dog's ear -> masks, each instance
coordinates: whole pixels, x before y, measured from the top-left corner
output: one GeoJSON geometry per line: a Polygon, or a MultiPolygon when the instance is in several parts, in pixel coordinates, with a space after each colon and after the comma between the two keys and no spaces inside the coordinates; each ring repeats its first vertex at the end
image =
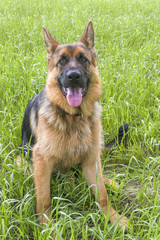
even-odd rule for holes
{"type": "Polygon", "coordinates": [[[94,33],[93,24],[91,20],[90,20],[87,24],[84,32],[81,38],[80,39],[81,42],[85,44],[89,49],[90,47],[90,49],[94,47],[94,33]]]}
{"type": "Polygon", "coordinates": [[[54,39],[47,29],[44,27],[43,28],[43,36],[44,42],[46,46],[46,48],[48,53],[53,53],[56,49],[59,44],[60,46],[60,43],[54,39]]]}

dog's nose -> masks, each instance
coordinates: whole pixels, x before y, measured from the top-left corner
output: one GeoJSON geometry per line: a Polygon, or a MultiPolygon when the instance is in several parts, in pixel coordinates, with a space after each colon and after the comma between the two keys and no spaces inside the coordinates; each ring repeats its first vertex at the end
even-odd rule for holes
{"type": "Polygon", "coordinates": [[[70,81],[75,82],[80,80],[81,78],[81,72],[78,70],[69,70],[66,74],[67,79],[70,81]]]}

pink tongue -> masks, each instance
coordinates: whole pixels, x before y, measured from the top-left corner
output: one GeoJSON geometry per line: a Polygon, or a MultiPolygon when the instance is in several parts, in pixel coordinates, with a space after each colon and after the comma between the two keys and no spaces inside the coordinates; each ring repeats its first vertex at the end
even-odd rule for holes
{"type": "Polygon", "coordinates": [[[66,89],[68,90],[67,94],[67,100],[70,106],[75,107],[81,106],[80,105],[82,101],[81,88],[72,88],[70,87],[66,89]]]}

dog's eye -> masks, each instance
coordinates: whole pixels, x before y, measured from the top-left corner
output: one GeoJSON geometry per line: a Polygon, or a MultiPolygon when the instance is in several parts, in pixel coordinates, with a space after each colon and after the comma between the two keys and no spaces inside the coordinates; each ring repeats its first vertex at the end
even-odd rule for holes
{"type": "Polygon", "coordinates": [[[87,61],[87,60],[84,56],[80,56],[79,59],[80,62],[82,63],[86,63],[87,61]]]}
{"type": "Polygon", "coordinates": [[[62,58],[57,62],[62,65],[66,64],[67,61],[66,58],[62,58]]]}

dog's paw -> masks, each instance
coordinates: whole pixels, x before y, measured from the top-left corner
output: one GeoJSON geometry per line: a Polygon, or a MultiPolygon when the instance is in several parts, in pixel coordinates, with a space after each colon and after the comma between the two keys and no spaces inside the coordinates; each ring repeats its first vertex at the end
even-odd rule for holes
{"type": "Polygon", "coordinates": [[[108,184],[112,187],[113,187],[114,190],[119,190],[119,186],[120,187],[118,183],[113,180],[110,179],[105,177],[104,180],[104,182],[108,184]]]}
{"type": "Polygon", "coordinates": [[[129,219],[126,217],[122,217],[119,222],[119,226],[121,227],[125,226],[125,229],[128,233],[129,225],[129,219]]]}
{"type": "Polygon", "coordinates": [[[127,233],[130,226],[129,225],[129,219],[126,217],[125,216],[123,217],[116,212],[117,213],[113,215],[110,217],[110,221],[112,225],[113,224],[117,223],[119,227],[125,227],[125,230],[127,233]]]}

